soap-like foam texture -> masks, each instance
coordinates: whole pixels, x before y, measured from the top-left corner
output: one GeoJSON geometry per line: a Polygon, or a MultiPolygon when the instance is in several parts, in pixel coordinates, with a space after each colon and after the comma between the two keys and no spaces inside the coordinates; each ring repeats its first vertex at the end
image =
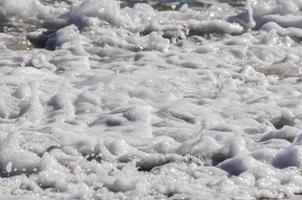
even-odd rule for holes
{"type": "Polygon", "coordinates": [[[162,1],[68,0],[61,1],[43,0],[0,0],[0,199],[123,199],[300,199],[302,179],[301,172],[302,117],[301,110],[301,74],[302,58],[301,43],[302,33],[301,16],[302,4],[300,0],[268,0],[226,1],[212,0],[190,1],[162,1]]]}

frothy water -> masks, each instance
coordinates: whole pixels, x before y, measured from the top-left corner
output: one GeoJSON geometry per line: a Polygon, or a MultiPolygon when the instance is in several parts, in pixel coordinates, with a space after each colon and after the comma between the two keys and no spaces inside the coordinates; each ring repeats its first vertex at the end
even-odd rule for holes
{"type": "Polygon", "coordinates": [[[302,192],[301,104],[302,26],[302,4],[300,0],[273,0],[221,1],[210,0],[172,1],[159,1],[67,0],[0,0],[0,176],[0,199],[196,199],[299,199],[302,192]]]}

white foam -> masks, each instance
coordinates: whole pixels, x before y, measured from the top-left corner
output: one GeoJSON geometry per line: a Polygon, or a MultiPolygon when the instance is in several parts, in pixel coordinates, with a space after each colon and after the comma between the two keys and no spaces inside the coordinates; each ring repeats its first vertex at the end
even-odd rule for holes
{"type": "Polygon", "coordinates": [[[0,5],[0,161],[0,193],[6,198],[34,199],[38,195],[53,199],[198,199],[230,199],[299,198],[302,182],[301,171],[301,64],[301,2],[297,0],[248,0],[245,8],[232,6],[213,0],[210,7],[193,7],[189,4],[169,9],[170,2],[159,4],[155,1],[137,4],[132,7],[123,7],[127,3],[108,0],[78,0],[49,2],[34,0],[1,0],[0,5]],[[156,8],[167,9],[159,12],[156,8]]]}

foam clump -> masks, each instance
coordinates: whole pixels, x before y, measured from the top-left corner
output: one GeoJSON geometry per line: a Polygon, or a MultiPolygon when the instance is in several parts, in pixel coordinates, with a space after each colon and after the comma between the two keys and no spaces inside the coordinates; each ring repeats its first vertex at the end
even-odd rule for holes
{"type": "Polygon", "coordinates": [[[180,145],[177,149],[177,152],[185,155],[187,154],[194,155],[198,156],[202,158],[205,157],[204,159],[209,159],[210,156],[219,148],[219,144],[217,144],[216,140],[210,137],[204,136],[199,137],[201,138],[196,139],[188,140],[180,145]]]}
{"type": "Polygon", "coordinates": [[[235,137],[226,142],[226,144],[217,151],[213,156],[213,163],[214,165],[219,163],[227,159],[234,157],[238,154],[241,154],[246,152],[247,151],[246,146],[245,148],[246,142],[240,137],[235,137]]]}
{"type": "Polygon", "coordinates": [[[8,19],[14,16],[17,16],[21,18],[29,19],[33,17],[37,17],[42,16],[46,14],[50,11],[47,7],[42,5],[39,1],[35,0],[18,1],[18,2],[8,0],[4,0],[0,2],[0,16],[4,18],[4,19],[8,19]]]}
{"type": "Polygon", "coordinates": [[[162,51],[164,52],[168,50],[169,46],[169,42],[168,40],[161,37],[154,33],[151,33],[148,39],[149,40],[147,48],[157,50],[162,51]]]}
{"type": "Polygon", "coordinates": [[[46,48],[52,49],[58,47],[62,47],[64,43],[68,43],[66,42],[72,43],[79,42],[80,38],[79,37],[79,31],[77,27],[73,25],[70,25],[59,30],[54,34],[52,34],[49,36],[46,44],[46,48]]]}
{"type": "Polygon", "coordinates": [[[66,185],[66,177],[67,179],[66,173],[68,170],[58,163],[52,156],[47,153],[45,153],[41,159],[41,167],[42,171],[38,173],[36,178],[36,182],[40,187],[45,188],[53,188],[59,191],[66,191],[68,187],[66,185]]]}
{"type": "Polygon", "coordinates": [[[256,27],[259,27],[266,23],[270,21],[273,21],[282,26],[284,26],[299,27],[298,23],[295,22],[298,17],[300,13],[301,3],[297,1],[292,1],[282,2],[277,0],[266,2],[267,1],[250,0],[252,1],[248,1],[249,6],[251,7],[253,11],[252,10],[253,17],[256,23],[256,27]],[[291,22],[290,24],[286,25],[285,21],[291,22]],[[285,16],[289,14],[294,15],[296,16],[285,16]]]}
{"type": "Polygon", "coordinates": [[[122,26],[124,22],[125,22],[121,15],[119,15],[120,9],[118,3],[114,1],[106,0],[100,0],[102,1],[94,0],[86,0],[88,1],[83,1],[80,5],[72,7],[69,14],[71,21],[79,20],[79,18],[87,16],[90,17],[97,17],[114,25],[122,26]]]}
{"type": "Polygon", "coordinates": [[[276,167],[280,168],[284,168],[292,166],[297,166],[295,167],[301,168],[302,164],[301,155],[301,149],[299,146],[295,146],[284,150],[277,154],[273,161],[273,165],[276,167]]]}
{"type": "MultiPolygon", "coordinates": [[[[130,122],[141,121],[148,122],[150,119],[147,113],[148,113],[148,108],[142,106],[138,106],[138,107],[119,108],[112,111],[109,115],[118,117],[119,119],[120,117],[121,123],[123,120],[125,124],[127,120],[128,121],[130,122]]],[[[105,120],[106,125],[108,123],[110,124],[109,119],[111,118],[101,118],[100,122],[105,120]]],[[[94,122],[97,123],[99,122],[94,122]]]]}
{"type": "Polygon", "coordinates": [[[223,33],[234,34],[234,35],[242,33],[244,31],[243,27],[238,24],[234,24],[219,20],[211,21],[203,21],[198,23],[196,22],[192,22],[190,25],[191,28],[190,31],[192,35],[201,35],[207,33],[223,33]]]}
{"type": "Polygon", "coordinates": [[[16,118],[18,116],[20,111],[19,102],[18,98],[15,97],[11,95],[12,91],[5,85],[1,85],[0,87],[2,92],[1,96],[0,105],[0,117],[4,119],[16,118]]]}
{"type": "MultiPolygon", "coordinates": [[[[30,151],[25,149],[22,149],[19,144],[20,137],[21,136],[16,133],[7,133],[6,138],[2,139],[1,143],[0,156],[1,176],[8,176],[25,173],[29,173],[29,174],[39,170],[40,166],[40,159],[37,155],[30,151]]],[[[4,136],[2,132],[2,137],[4,136]]]]}
{"type": "Polygon", "coordinates": [[[218,167],[226,171],[232,175],[238,175],[252,168],[256,165],[256,160],[250,156],[248,155],[240,155],[226,160],[218,164],[217,167],[218,167]]]}
{"type": "Polygon", "coordinates": [[[144,106],[131,106],[127,107],[124,107],[116,109],[111,112],[100,117],[89,125],[93,128],[102,127],[106,129],[114,135],[118,135],[122,137],[128,137],[141,138],[145,137],[148,138],[152,137],[152,133],[150,127],[150,122],[151,118],[150,113],[151,108],[144,106]]]}
{"type": "Polygon", "coordinates": [[[117,178],[112,185],[110,190],[116,192],[125,192],[131,190],[133,190],[135,187],[136,186],[125,177],[121,176],[122,177],[117,178]]]}
{"type": "Polygon", "coordinates": [[[262,141],[268,140],[271,139],[284,139],[290,142],[293,142],[298,135],[300,135],[301,131],[299,129],[292,127],[288,126],[284,126],[282,129],[278,130],[271,131],[271,132],[263,136],[262,141]]]}

